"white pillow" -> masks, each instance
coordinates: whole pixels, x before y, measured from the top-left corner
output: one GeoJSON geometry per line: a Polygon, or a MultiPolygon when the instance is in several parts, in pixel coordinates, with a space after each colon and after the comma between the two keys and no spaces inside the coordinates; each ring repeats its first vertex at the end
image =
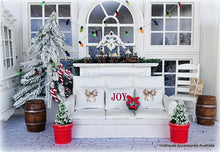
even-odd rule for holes
{"type": "Polygon", "coordinates": [[[126,105],[127,95],[133,96],[134,92],[134,88],[106,88],[106,110],[115,109],[127,109],[126,105]]]}
{"type": "Polygon", "coordinates": [[[157,108],[164,109],[162,102],[163,93],[163,89],[161,88],[136,88],[136,97],[139,97],[140,107],[138,107],[142,109],[145,108],[157,108]]]}
{"type": "Polygon", "coordinates": [[[104,109],[104,89],[102,88],[84,88],[78,87],[77,89],[76,106],[76,110],[85,109],[96,108],[100,109],[104,109]]]}

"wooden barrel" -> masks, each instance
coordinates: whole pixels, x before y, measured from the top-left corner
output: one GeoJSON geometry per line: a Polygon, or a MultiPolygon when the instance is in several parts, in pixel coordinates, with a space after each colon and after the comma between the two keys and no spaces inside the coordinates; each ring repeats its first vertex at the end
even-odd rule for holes
{"type": "Polygon", "coordinates": [[[37,99],[33,99],[26,102],[25,107],[25,120],[27,128],[27,131],[32,132],[40,132],[44,130],[45,130],[46,116],[46,108],[44,102],[44,100],[37,99]]]}
{"type": "Polygon", "coordinates": [[[203,125],[210,126],[214,125],[216,117],[216,97],[212,96],[204,95],[200,95],[198,98],[196,107],[197,123],[203,125]]]}

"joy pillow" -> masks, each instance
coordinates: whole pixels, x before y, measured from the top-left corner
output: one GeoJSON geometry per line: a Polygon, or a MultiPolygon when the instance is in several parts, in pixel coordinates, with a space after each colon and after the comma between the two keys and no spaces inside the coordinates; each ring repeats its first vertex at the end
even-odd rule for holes
{"type": "Polygon", "coordinates": [[[76,106],[76,110],[82,109],[95,108],[104,109],[104,89],[102,88],[79,88],[81,87],[77,88],[76,106]]]}
{"type": "Polygon", "coordinates": [[[106,88],[106,110],[115,109],[127,109],[126,105],[127,95],[133,96],[134,90],[133,88],[106,88]]]}
{"type": "Polygon", "coordinates": [[[139,107],[142,108],[157,108],[164,109],[162,102],[163,94],[163,89],[161,88],[136,88],[136,97],[137,95],[140,99],[139,101],[141,106],[139,107]]]}

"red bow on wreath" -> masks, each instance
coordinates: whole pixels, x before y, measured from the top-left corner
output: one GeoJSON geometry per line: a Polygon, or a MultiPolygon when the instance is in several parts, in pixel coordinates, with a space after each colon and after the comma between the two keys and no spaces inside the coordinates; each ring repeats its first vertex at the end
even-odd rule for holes
{"type": "Polygon", "coordinates": [[[140,97],[136,97],[134,98],[129,95],[127,95],[128,102],[127,100],[126,104],[130,110],[134,111],[137,110],[140,105],[140,102],[138,102],[139,98],[140,97]]]}

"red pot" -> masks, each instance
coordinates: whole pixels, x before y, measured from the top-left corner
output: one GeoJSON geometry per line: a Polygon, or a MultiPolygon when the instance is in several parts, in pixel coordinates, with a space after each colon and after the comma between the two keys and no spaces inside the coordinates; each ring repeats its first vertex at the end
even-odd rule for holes
{"type": "Polygon", "coordinates": [[[177,125],[170,122],[169,121],[170,131],[170,138],[171,142],[183,144],[183,143],[187,143],[188,139],[188,132],[190,124],[189,122],[187,125],[177,125]]]}
{"type": "Polygon", "coordinates": [[[68,125],[57,125],[54,123],[53,122],[54,135],[55,139],[55,143],[58,144],[67,144],[71,142],[72,138],[72,131],[73,123],[72,123],[68,125]]]}

